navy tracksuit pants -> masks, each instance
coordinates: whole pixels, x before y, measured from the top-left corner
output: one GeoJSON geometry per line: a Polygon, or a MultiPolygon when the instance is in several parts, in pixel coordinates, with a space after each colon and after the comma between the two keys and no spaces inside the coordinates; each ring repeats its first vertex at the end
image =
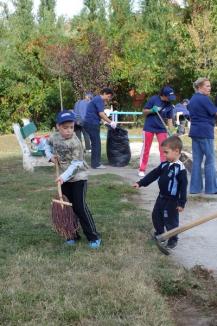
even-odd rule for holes
{"type": "MultiPolygon", "coordinates": [[[[177,201],[174,200],[168,197],[165,197],[161,195],[159,195],[156,201],[154,208],[153,207],[152,218],[153,224],[157,235],[161,234],[165,232],[165,228],[168,231],[179,226],[179,213],[177,209],[177,201]]],[[[178,240],[178,236],[177,235],[170,238],[169,242],[177,241],[178,240]]]]}

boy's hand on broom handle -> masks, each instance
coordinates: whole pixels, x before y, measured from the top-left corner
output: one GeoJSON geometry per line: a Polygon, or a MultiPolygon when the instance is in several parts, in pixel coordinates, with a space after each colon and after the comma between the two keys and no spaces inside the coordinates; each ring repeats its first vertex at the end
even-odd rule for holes
{"type": "Polygon", "coordinates": [[[53,155],[50,159],[50,161],[55,164],[57,163],[55,162],[59,163],[59,156],[57,155],[53,155]]]}
{"type": "Polygon", "coordinates": [[[183,207],[179,206],[177,208],[178,212],[181,212],[185,209],[183,207]]]}
{"type": "Polygon", "coordinates": [[[58,184],[58,182],[62,185],[64,182],[62,178],[60,177],[59,177],[55,180],[58,184]]]}

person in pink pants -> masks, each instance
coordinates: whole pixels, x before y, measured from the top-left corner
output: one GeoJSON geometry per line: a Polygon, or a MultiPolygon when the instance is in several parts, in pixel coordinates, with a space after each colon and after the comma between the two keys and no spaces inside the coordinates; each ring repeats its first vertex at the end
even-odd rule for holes
{"type": "Polygon", "coordinates": [[[161,144],[167,137],[167,131],[164,125],[159,117],[157,113],[158,112],[169,128],[172,128],[173,106],[171,102],[176,99],[173,89],[169,86],[164,86],[160,91],[159,95],[155,95],[148,99],[144,107],[144,114],[146,118],[145,121],[143,131],[144,142],[140,157],[140,163],[138,175],[141,177],[145,177],[145,172],[147,168],[149,157],[149,155],[154,135],[156,135],[159,144],[160,160],[161,162],[165,160],[164,154],[161,148],[161,144]]]}

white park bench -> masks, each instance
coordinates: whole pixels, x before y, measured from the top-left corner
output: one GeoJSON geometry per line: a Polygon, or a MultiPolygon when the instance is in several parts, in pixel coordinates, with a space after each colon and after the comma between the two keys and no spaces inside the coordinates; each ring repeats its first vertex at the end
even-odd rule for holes
{"type": "Polygon", "coordinates": [[[44,150],[35,150],[31,148],[31,139],[35,138],[34,137],[34,133],[38,130],[37,129],[34,123],[29,121],[28,119],[22,119],[24,125],[20,127],[20,124],[16,123],[13,124],[13,128],[14,132],[19,144],[22,151],[23,159],[23,168],[27,171],[33,172],[34,171],[34,167],[43,166],[52,166],[53,164],[54,163],[49,163],[47,159],[44,154],[44,150]]]}

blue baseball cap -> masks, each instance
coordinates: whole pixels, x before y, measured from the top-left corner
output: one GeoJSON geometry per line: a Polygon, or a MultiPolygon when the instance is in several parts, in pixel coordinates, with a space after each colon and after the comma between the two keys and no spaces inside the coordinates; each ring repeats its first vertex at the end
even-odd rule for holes
{"type": "Polygon", "coordinates": [[[64,110],[62,111],[57,114],[56,123],[59,124],[69,121],[75,122],[74,121],[76,120],[75,115],[72,111],[66,110],[64,110]]]}
{"type": "Polygon", "coordinates": [[[169,101],[172,101],[176,99],[176,97],[174,91],[171,87],[167,86],[166,86],[164,87],[163,88],[161,94],[167,97],[169,101]]]}

